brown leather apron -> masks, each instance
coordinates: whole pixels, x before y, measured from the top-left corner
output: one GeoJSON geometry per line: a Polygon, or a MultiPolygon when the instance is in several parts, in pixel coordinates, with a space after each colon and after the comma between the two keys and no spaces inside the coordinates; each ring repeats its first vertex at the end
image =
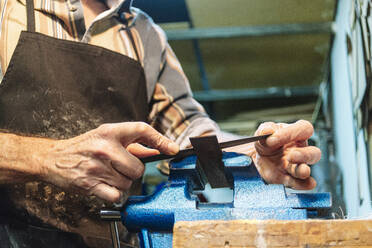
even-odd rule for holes
{"type": "MultiPolygon", "coordinates": [[[[35,32],[33,1],[27,0],[27,31],[22,31],[17,45],[0,87],[0,129],[4,129],[10,132],[60,139],[65,139],[73,137],[95,128],[104,123],[111,123],[127,121],[146,121],[148,114],[146,83],[143,69],[140,63],[128,57],[104,48],[82,43],[58,39],[35,32]]],[[[6,191],[12,205],[18,210],[26,210],[29,216],[35,217],[50,225],[64,231],[81,233],[98,239],[109,234],[107,226],[98,219],[98,210],[107,205],[107,203],[92,196],[84,196],[71,192],[67,192],[51,184],[37,181],[24,184],[2,186],[6,191]]]]}

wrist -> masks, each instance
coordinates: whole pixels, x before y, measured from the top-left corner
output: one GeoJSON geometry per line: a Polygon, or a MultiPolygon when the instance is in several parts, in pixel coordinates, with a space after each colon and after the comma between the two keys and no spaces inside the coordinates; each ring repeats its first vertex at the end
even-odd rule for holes
{"type": "Polygon", "coordinates": [[[57,140],[55,140],[44,138],[31,138],[30,141],[33,147],[29,154],[31,154],[30,175],[35,179],[45,181],[49,181],[51,166],[54,162],[52,159],[54,157],[55,149],[54,149],[57,143],[57,140]]]}
{"type": "Polygon", "coordinates": [[[45,176],[46,171],[45,167],[44,158],[41,151],[45,152],[48,141],[47,139],[21,136],[9,133],[0,133],[0,148],[1,152],[0,157],[0,168],[1,172],[0,182],[7,183],[15,183],[41,179],[45,176]]]}

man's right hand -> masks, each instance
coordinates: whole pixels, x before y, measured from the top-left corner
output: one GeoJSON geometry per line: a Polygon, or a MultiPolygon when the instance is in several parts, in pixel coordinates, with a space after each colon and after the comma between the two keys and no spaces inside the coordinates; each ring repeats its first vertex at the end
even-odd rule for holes
{"type": "Polygon", "coordinates": [[[76,137],[65,140],[59,140],[49,143],[46,149],[38,152],[39,163],[41,163],[41,179],[66,189],[74,189],[89,195],[94,195],[105,200],[112,202],[118,202],[121,197],[121,191],[129,189],[133,181],[141,177],[144,172],[144,164],[136,157],[143,157],[157,154],[160,152],[168,154],[176,154],[179,150],[178,145],[167,138],[163,136],[147,124],[140,122],[124,122],[126,123],[109,124],[105,124],[95,129],[76,137]],[[155,149],[150,149],[140,145],[141,143],[149,146],[155,149]]]}

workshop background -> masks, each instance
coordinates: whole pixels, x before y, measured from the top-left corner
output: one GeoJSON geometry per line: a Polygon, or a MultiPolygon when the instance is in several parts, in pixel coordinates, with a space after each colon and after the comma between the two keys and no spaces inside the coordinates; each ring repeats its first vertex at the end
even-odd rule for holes
{"type": "MultiPolygon", "coordinates": [[[[371,10],[371,0],[279,0],[134,0],[134,6],[144,9],[166,32],[170,44],[178,57],[189,80],[196,99],[203,104],[212,118],[217,121],[223,130],[242,135],[251,135],[262,121],[290,122],[305,118],[313,123],[316,130],[311,142],[322,149],[322,160],[313,167],[313,175],[318,182],[315,192],[332,192],[333,206],[330,215],[335,218],[364,218],[372,216],[372,161],[370,156],[372,145],[372,121],[370,117],[371,97],[370,91],[371,77],[371,42],[370,31],[372,27],[371,10]]],[[[157,171],[155,164],[147,169],[144,179],[149,191],[166,178],[157,171]]],[[[221,191],[214,194],[212,201],[219,198],[225,199],[225,192],[221,191]]]]}

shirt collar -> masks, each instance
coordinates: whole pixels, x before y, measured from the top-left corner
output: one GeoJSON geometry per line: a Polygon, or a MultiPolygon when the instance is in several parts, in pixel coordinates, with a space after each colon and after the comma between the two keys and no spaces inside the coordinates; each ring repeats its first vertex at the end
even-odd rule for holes
{"type": "MultiPolygon", "coordinates": [[[[70,26],[70,19],[71,13],[76,12],[78,7],[82,8],[78,0],[34,0],[34,9],[41,12],[54,16],[60,19],[68,26],[70,26]]],[[[113,15],[118,14],[125,14],[123,16],[128,19],[129,23],[132,18],[133,18],[131,8],[132,4],[132,0],[118,0],[118,4],[109,10],[113,15]]],[[[26,6],[26,0],[16,0],[21,3],[26,6]]]]}
{"type": "Polygon", "coordinates": [[[118,10],[119,13],[124,12],[131,13],[132,0],[121,0],[118,6],[121,7],[118,10]]]}
{"type": "MultiPolygon", "coordinates": [[[[120,10],[123,11],[129,12],[131,11],[130,9],[132,5],[132,1],[134,0],[119,0],[117,6],[117,7],[120,6],[120,10]]],[[[36,10],[38,7],[43,5],[43,2],[47,2],[44,0],[34,0],[34,5],[36,10]]],[[[16,0],[22,3],[24,5],[26,5],[26,0],[16,0]]],[[[54,1],[64,2],[67,0],[63,1],[59,0],[55,0],[54,1]]],[[[50,0],[48,1],[52,1],[54,0],[50,0]]]]}

